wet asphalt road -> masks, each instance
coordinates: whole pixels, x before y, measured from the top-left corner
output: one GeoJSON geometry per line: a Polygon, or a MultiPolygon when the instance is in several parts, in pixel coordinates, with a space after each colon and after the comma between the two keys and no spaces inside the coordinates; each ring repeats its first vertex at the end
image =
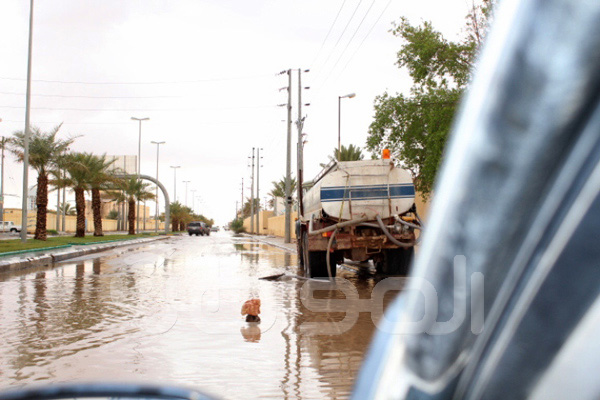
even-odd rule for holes
{"type": "MultiPolygon", "coordinates": [[[[328,304],[354,296],[368,300],[378,279],[368,273],[358,273],[351,269],[338,272],[350,289],[323,282],[310,283],[294,277],[298,272],[296,255],[245,237],[234,237],[225,231],[206,237],[181,236],[135,248],[123,248],[38,269],[0,276],[0,387],[5,388],[29,384],[99,380],[158,382],[189,386],[226,398],[347,398],[375,328],[371,314],[361,312],[351,324],[340,325],[346,314],[337,309],[327,311],[328,304]],[[261,298],[261,324],[246,323],[240,312],[241,304],[251,298],[261,298]],[[258,278],[283,273],[287,275],[276,282],[258,278]],[[306,293],[327,304],[311,305],[306,293]]],[[[389,291],[383,299],[384,305],[388,304],[394,293],[389,291]]]]}

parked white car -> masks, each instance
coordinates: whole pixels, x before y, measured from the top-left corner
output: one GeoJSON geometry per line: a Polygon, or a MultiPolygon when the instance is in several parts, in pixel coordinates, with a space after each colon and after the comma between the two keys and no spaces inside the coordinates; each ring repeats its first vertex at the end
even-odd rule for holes
{"type": "Polygon", "coordinates": [[[21,226],[19,225],[15,225],[15,223],[11,221],[0,221],[0,232],[20,232],[21,230],[21,226]]]}

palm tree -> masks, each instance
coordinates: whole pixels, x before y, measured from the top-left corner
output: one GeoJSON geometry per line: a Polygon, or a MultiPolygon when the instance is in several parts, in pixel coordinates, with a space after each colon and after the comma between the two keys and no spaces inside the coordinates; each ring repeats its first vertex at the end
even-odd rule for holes
{"type": "Polygon", "coordinates": [[[352,144],[347,147],[343,145],[338,153],[338,149],[334,149],[334,158],[338,161],[358,161],[363,159],[363,156],[361,148],[352,144]]]}
{"type": "Polygon", "coordinates": [[[178,231],[182,220],[184,219],[185,215],[184,207],[177,201],[170,204],[170,211],[172,230],[174,232],[178,231]]]}
{"type": "MultiPolygon", "coordinates": [[[[279,181],[272,181],[273,188],[269,194],[273,197],[280,197],[285,198],[286,194],[285,193],[286,178],[285,176],[279,181]]],[[[297,183],[295,177],[291,177],[290,183],[292,196],[295,196],[296,186],[297,183]]]]}
{"type": "Polygon", "coordinates": [[[183,231],[187,228],[187,224],[192,221],[194,220],[193,211],[190,207],[184,206],[182,208],[183,214],[182,212],[182,217],[180,220],[179,230],[183,231]]]}
{"type": "Polygon", "coordinates": [[[109,185],[117,183],[120,180],[110,171],[111,167],[115,160],[107,160],[105,154],[101,156],[92,156],[90,159],[90,164],[88,167],[88,181],[90,184],[92,196],[92,206],[94,225],[94,236],[103,236],[101,209],[101,198],[100,191],[103,189],[109,189],[109,185]]]}
{"type": "Polygon", "coordinates": [[[61,205],[59,208],[61,213],[65,215],[76,215],[76,212],[74,208],[68,203],[64,203],[64,205],[61,205]]]}
{"type": "MultiPolygon", "coordinates": [[[[47,240],[47,216],[48,194],[48,175],[51,170],[56,168],[59,156],[64,153],[76,138],[60,139],[56,137],[62,125],[62,123],[46,133],[41,132],[39,128],[35,127],[30,128],[29,143],[29,165],[36,170],[38,174],[37,181],[36,206],[37,207],[36,224],[34,239],[41,240],[47,240]]],[[[16,156],[19,162],[23,162],[24,158],[25,134],[22,132],[15,132],[11,142],[11,150],[16,156]]]]}
{"type": "Polygon", "coordinates": [[[128,204],[128,235],[135,235],[136,206],[136,200],[141,202],[143,201],[155,199],[155,195],[147,189],[151,184],[143,182],[135,177],[132,177],[121,180],[119,187],[125,194],[128,204]]]}
{"type": "Polygon", "coordinates": [[[56,184],[60,187],[70,187],[75,191],[76,210],[77,220],[75,237],[85,237],[85,191],[91,190],[90,179],[90,170],[95,161],[92,153],[70,153],[63,157],[60,163],[62,168],[67,172],[67,176],[60,179],[56,179],[56,184]]]}
{"type": "MultiPolygon", "coordinates": [[[[246,202],[243,207],[242,210],[242,218],[245,218],[245,216],[250,216],[252,210],[252,206],[250,198],[247,198],[246,202]]],[[[260,200],[256,198],[254,198],[254,213],[258,213],[261,207],[260,204],[260,200]]]]}
{"type": "Polygon", "coordinates": [[[340,151],[336,148],[333,149],[333,155],[329,155],[328,157],[330,161],[327,164],[323,163],[320,164],[321,168],[327,168],[333,165],[334,161],[358,161],[363,159],[362,149],[359,147],[351,144],[347,147],[342,144],[340,151]]]}

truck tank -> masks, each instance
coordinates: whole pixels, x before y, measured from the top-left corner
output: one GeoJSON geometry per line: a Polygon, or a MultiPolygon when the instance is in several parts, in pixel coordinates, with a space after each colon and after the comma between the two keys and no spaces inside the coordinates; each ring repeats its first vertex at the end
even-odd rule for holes
{"type": "Polygon", "coordinates": [[[411,208],[414,202],[415,191],[411,175],[408,171],[394,166],[393,162],[388,159],[372,160],[339,162],[335,164],[321,176],[316,179],[313,187],[305,193],[303,197],[304,215],[306,219],[317,217],[323,212],[329,216],[341,220],[350,220],[365,217],[375,220],[377,215],[384,219],[406,212],[411,208]]]}

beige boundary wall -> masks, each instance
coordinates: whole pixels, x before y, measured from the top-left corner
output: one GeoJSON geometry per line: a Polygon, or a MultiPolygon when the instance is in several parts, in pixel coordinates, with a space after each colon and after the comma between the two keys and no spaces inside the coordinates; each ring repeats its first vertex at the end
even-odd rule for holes
{"type": "MultiPolygon", "coordinates": [[[[21,225],[21,217],[22,219],[21,209],[9,209],[4,209],[4,220],[13,222],[17,225],[21,225]]],[[[76,228],[76,216],[69,215],[65,217],[65,229],[62,229],[62,215],[61,218],[61,231],[70,232],[75,232],[76,228]]],[[[103,232],[117,231],[117,220],[107,219],[102,219],[103,232]]],[[[28,232],[33,233],[35,229],[36,214],[35,211],[28,211],[28,232]]],[[[52,212],[47,214],[47,229],[52,230],[56,230],[56,214],[52,212]]],[[[94,230],[93,221],[89,217],[87,220],[86,232],[93,232],[94,230]]],[[[155,227],[155,221],[152,219],[146,221],[146,230],[153,230],[155,227]]],[[[164,222],[159,222],[159,230],[164,230],[164,222]]]]}
{"type": "MultiPolygon", "coordinates": [[[[268,234],[268,227],[269,221],[272,217],[274,213],[271,211],[259,211],[259,222],[260,228],[258,233],[264,235],[268,234]]],[[[244,219],[244,225],[246,232],[251,233],[257,233],[257,227],[254,227],[254,231],[251,231],[251,220],[249,216],[248,218],[244,219]]],[[[256,216],[254,216],[254,224],[256,224],[256,216]]]]}
{"type": "MultiPolygon", "coordinates": [[[[285,237],[285,215],[273,216],[274,215],[273,211],[261,211],[259,214],[259,222],[261,225],[260,234],[276,236],[281,237],[285,237]]],[[[291,238],[295,238],[295,223],[297,216],[297,212],[291,212],[291,238]]],[[[256,233],[256,226],[253,232],[251,232],[250,226],[251,228],[250,218],[246,218],[244,221],[244,226],[248,233],[256,233]]]]}
{"type": "MultiPolygon", "coordinates": [[[[282,215],[270,218],[268,222],[268,234],[271,235],[281,237],[285,237],[285,215],[282,215]]],[[[295,231],[295,224],[297,217],[297,212],[291,212],[291,222],[290,226],[291,238],[294,239],[296,238],[295,231]]]]}

